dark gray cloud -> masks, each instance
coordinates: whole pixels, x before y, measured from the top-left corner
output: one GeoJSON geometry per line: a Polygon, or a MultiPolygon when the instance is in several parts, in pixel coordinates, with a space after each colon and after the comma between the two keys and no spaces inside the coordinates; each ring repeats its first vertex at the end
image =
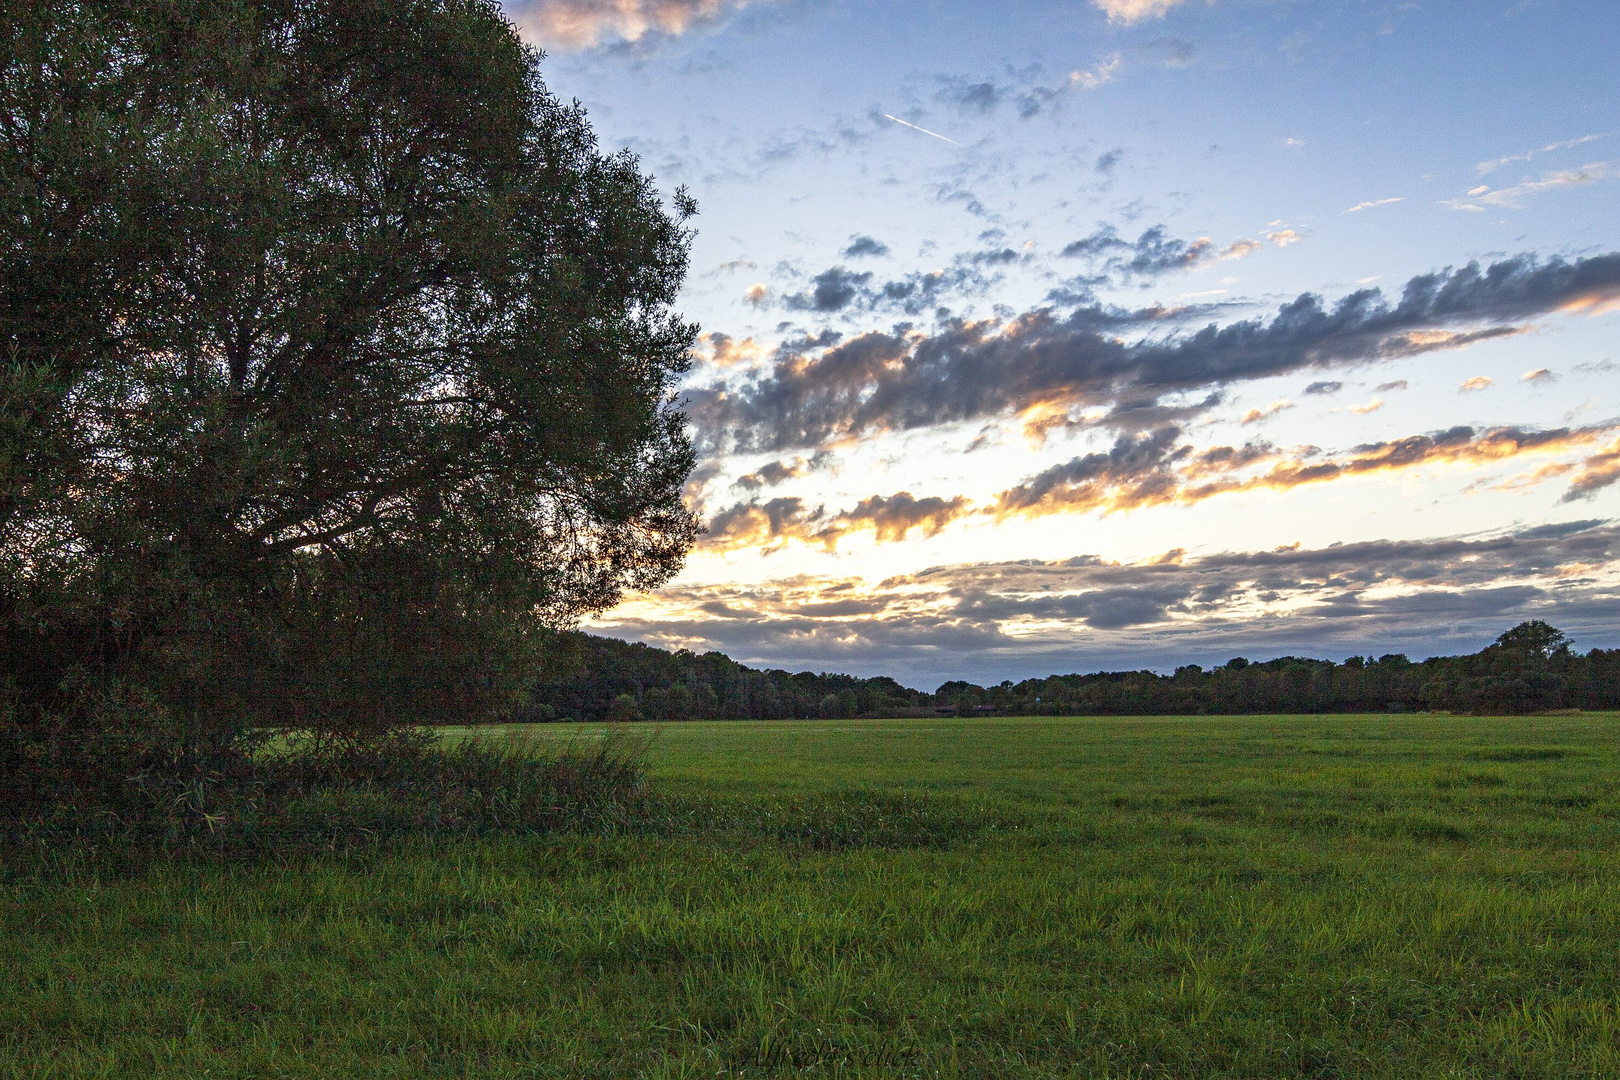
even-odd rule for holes
{"type": "Polygon", "coordinates": [[[870,236],[864,235],[857,235],[852,237],[849,245],[841,251],[841,256],[848,258],[873,257],[884,256],[890,254],[890,248],[882,242],[870,236]]]}
{"type": "Polygon", "coordinates": [[[1333,395],[1342,389],[1344,385],[1342,381],[1315,381],[1306,386],[1304,393],[1308,395],[1333,395]]]}
{"type": "Polygon", "coordinates": [[[947,79],[936,95],[936,99],[966,112],[983,114],[994,110],[1007,95],[1007,91],[991,82],[985,81],[973,82],[963,79],[947,79]]]}
{"type": "Polygon", "coordinates": [[[865,294],[864,288],[874,275],[870,272],[852,272],[841,266],[836,266],[822,272],[811,279],[812,287],[809,291],[790,295],[784,298],[784,303],[790,310],[811,311],[825,313],[837,312],[847,307],[865,294]]]}
{"type": "Polygon", "coordinates": [[[984,681],[1105,668],[1170,670],[1183,662],[1218,663],[1235,654],[1261,659],[1279,655],[1342,656],[1404,651],[1414,657],[1477,650],[1515,622],[1542,617],[1571,633],[1580,647],[1620,647],[1620,527],[1611,521],[1586,519],[1498,535],[1370,542],[1188,557],[1178,550],[1152,561],[1121,565],[1092,556],[937,567],[877,583],[800,578],[754,585],[665,589],[673,608],[669,621],[625,621],[614,632],[644,640],[720,648],[747,662],[787,668],[890,674],[929,690],[949,677],[984,681]]]}
{"type": "Polygon", "coordinates": [[[1225,259],[1239,258],[1260,249],[1259,241],[1239,240],[1222,247],[1205,237],[1189,241],[1171,237],[1164,225],[1157,225],[1145,230],[1134,242],[1122,239],[1113,225],[1102,225],[1090,235],[1067,244],[1060,252],[1064,257],[1085,259],[1092,264],[1092,271],[1078,280],[1085,285],[1098,285],[1117,279],[1120,283],[1149,282],[1169,273],[1192,270],[1225,259]]]}
{"type": "MultiPolygon", "coordinates": [[[[1518,256],[1481,268],[1477,263],[1413,277],[1392,304],[1376,289],[1359,290],[1332,304],[1309,292],[1281,306],[1275,315],[1177,333],[1193,311],[1159,308],[1128,310],[1091,303],[1064,314],[1046,307],[1003,322],[950,320],[928,334],[867,332],[820,349],[788,347],[758,376],[689,390],[689,410],[701,440],[711,447],[768,450],[819,446],[835,439],[993,418],[1039,404],[1067,407],[1155,407],[1174,395],[1205,391],[1245,380],[1407,357],[1517,332],[1514,321],[1541,316],[1573,304],[1620,296],[1620,252],[1571,261],[1518,256]]],[[[829,283],[829,297],[849,278],[829,283]]]]}
{"type": "Polygon", "coordinates": [[[891,311],[916,316],[933,310],[951,300],[984,296],[1000,279],[999,270],[1024,258],[1015,250],[1003,247],[957,254],[950,266],[939,270],[909,273],[887,280],[879,280],[872,271],[853,271],[839,264],[809,278],[810,288],[784,295],[781,302],[788,310],[826,314],[860,311],[891,311]]]}
{"type": "Polygon", "coordinates": [[[807,459],[802,457],[767,462],[750,473],[738,477],[733,483],[732,487],[750,491],[757,491],[766,487],[773,487],[816,471],[831,467],[834,461],[834,455],[826,451],[821,451],[807,459]]]}
{"type": "Polygon", "coordinates": [[[954,76],[938,76],[938,88],[933,96],[935,101],[969,116],[980,117],[993,113],[1005,105],[1010,105],[1019,118],[1027,120],[1055,107],[1063,96],[1077,85],[1095,86],[1112,79],[1119,65],[1114,61],[1093,73],[1078,73],[1065,77],[1053,78],[1038,66],[1004,72],[1005,82],[954,76]]]}
{"type": "Polygon", "coordinates": [[[1116,148],[1098,156],[1094,164],[1095,171],[1106,176],[1112,176],[1115,169],[1124,156],[1123,148],[1116,148]]]}
{"type": "Polygon", "coordinates": [[[1196,47],[1187,40],[1166,36],[1135,44],[1131,47],[1137,52],[1148,56],[1164,66],[1174,68],[1185,68],[1192,65],[1197,55],[1196,47]]]}

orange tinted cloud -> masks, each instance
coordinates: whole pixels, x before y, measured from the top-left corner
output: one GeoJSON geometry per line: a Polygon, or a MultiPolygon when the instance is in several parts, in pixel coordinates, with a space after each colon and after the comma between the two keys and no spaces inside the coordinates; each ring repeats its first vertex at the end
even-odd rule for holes
{"type": "Polygon", "coordinates": [[[973,513],[972,502],[963,496],[918,498],[904,491],[892,495],[868,497],[849,510],[829,515],[823,506],[812,509],[796,496],[739,503],[715,516],[698,545],[704,549],[725,551],[754,548],[775,549],[791,541],[817,545],[832,551],[847,536],[870,531],[878,543],[901,542],[916,532],[927,538],[935,535],[952,522],[973,513]]]}
{"type": "MultiPolygon", "coordinates": [[[[998,518],[1098,511],[1110,513],[1159,505],[1192,504],[1223,494],[1264,489],[1279,491],[1355,476],[1409,470],[1437,464],[1485,465],[1527,455],[1559,455],[1591,445],[1614,431],[1614,424],[1597,427],[1540,431],[1501,427],[1480,433],[1469,427],[1363,445],[1336,455],[1322,456],[1313,447],[1287,452],[1263,443],[1198,450],[1176,441],[1174,428],[1144,436],[1123,436],[1110,451],[1085,456],[1046,471],[1000,494],[992,511],[998,518]]],[[[1571,495],[1587,494],[1620,478],[1620,443],[1589,460],[1572,484],[1571,495]]],[[[1536,482],[1558,474],[1548,469],[1527,482],[1536,482]]]]}
{"type": "Polygon", "coordinates": [[[1569,490],[1564,497],[1565,502],[1590,496],[1620,480],[1620,438],[1608,445],[1600,452],[1586,459],[1572,482],[1569,490]]]}
{"type": "Polygon", "coordinates": [[[543,47],[575,49],[592,47],[605,40],[637,41],[651,33],[680,34],[694,25],[711,21],[746,6],[750,0],[534,0],[510,5],[514,21],[543,47]]]}

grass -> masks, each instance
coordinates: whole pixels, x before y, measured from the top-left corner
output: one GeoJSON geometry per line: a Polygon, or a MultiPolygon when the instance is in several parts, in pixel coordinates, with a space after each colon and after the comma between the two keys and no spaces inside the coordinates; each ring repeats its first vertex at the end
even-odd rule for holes
{"type": "MultiPolygon", "coordinates": [[[[415,838],[282,862],[167,861],[115,874],[83,862],[48,877],[13,876],[0,896],[0,1076],[594,1076],[1555,1077],[1620,1076],[1620,715],[1590,714],[1510,719],[1413,716],[938,720],[684,724],[662,729],[647,752],[659,805],[640,825],[515,836],[415,838]]],[[[591,740],[597,729],[557,728],[539,738],[591,740]]]]}

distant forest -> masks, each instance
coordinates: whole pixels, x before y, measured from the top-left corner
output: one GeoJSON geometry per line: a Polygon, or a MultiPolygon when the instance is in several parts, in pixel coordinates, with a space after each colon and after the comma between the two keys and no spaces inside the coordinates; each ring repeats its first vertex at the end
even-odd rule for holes
{"type": "Polygon", "coordinates": [[[1238,657],[1213,670],[1187,664],[1168,676],[1145,670],[1058,675],[985,687],[962,681],[947,681],[931,694],[902,686],[892,678],[751,669],[718,652],[671,651],[580,633],[566,634],[558,678],[539,686],[513,719],[525,721],[839,718],[947,715],[1142,715],[1447,711],[1486,714],[1620,708],[1620,649],[1575,653],[1565,635],[1542,621],[1519,624],[1477,654],[1412,661],[1402,654],[1349,658],[1342,663],[1289,656],[1257,663],[1238,657]]]}

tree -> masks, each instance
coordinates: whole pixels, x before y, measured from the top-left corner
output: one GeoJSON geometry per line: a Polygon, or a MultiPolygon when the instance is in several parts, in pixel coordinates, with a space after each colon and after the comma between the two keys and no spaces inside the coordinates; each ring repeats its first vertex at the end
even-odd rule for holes
{"type": "Polygon", "coordinates": [[[687,264],[689,198],[677,192],[672,217],[630,154],[602,155],[582,111],[549,95],[533,52],[489,0],[49,0],[0,8],[0,699],[12,741],[94,727],[132,694],[187,751],[236,739],[244,724],[296,724],[356,735],[422,719],[478,719],[517,701],[547,632],[672,575],[696,533],[678,493],[694,459],[672,391],[696,333],[671,310],[687,264]]]}
{"type": "Polygon", "coordinates": [[[1542,620],[1534,620],[1521,623],[1500,635],[1485,652],[1504,655],[1534,665],[1543,665],[1556,658],[1567,656],[1570,652],[1572,641],[1566,634],[1542,620]]]}

